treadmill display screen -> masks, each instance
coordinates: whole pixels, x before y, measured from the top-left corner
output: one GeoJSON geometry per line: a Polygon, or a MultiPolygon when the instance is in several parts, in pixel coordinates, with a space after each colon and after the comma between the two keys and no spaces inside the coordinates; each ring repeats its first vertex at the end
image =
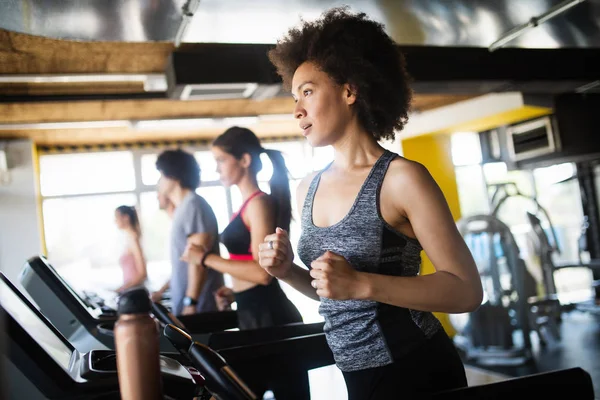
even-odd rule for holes
{"type": "Polygon", "coordinates": [[[43,281],[48,281],[39,272],[41,269],[45,273],[50,273],[60,284],[83,308],[95,318],[98,318],[103,312],[96,300],[101,300],[102,303],[112,309],[116,309],[116,293],[108,291],[108,293],[93,293],[98,297],[95,299],[93,298],[83,297],[71,286],[45,258],[39,257],[33,261],[29,261],[23,271],[33,272],[43,281]]]}
{"type": "MultiPolygon", "coordinates": [[[[53,275],[61,282],[65,289],[67,289],[72,295],[83,307],[88,308],[88,305],[82,298],[65,280],[54,268],[53,266],[44,259],[39,258],[37,261],[39,263],[43,263],[44,267],[53,275]]],[[[30,265],[32,271],[37,273],[35,268],[30,265]]]]}
{"type": "Polygon", "coordinates": [[[47,322],[41,319],[20,297],[16,295],[12,288],[7,285],[4,281],[0,279],[0,303],[6,312],[12,316],[21,326],[64,370],[68,372],[73,351],[57,336],[55,332],[48,327],[47,322]]]}

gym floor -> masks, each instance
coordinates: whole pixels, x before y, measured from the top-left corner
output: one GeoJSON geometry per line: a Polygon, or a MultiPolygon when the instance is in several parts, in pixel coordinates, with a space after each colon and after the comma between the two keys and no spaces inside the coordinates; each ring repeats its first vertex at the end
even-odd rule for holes
{"type": "Polygon", "coordinates": [[[600,400],[600,316],[574,311],[563,315],[563,321],[561,325],[562,341],[550,344],[545,348],[540,347],[537,340],[532,335],[532,339],[535,359],[528,364],[516,367],[481,366],[467,360],[464,361],[467,366],[472,366],[492,372],[496,372],[511,377],[516,377],[567,368],[581,367],[591,375],[596,398],[600,400]]]}

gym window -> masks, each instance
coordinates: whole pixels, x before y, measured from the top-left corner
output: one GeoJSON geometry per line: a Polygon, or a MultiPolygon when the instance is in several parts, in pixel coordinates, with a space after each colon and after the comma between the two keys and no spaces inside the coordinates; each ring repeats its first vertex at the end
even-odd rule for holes
{"type": "MultiPolygon", "coordinates": [[[[159,210],[156,195],[156,184],[160,175],[155,167],[156,158],[164,148],[137,148],[114,151],[100,151],[41,153],[39,157],[40,169],[40,183],[45,243],[49,260],[73,286],[80,290],[101,292],[119,287],[123,276],[118,263],[125,241],[114,222],[114,209],[120,205],[136,205],[143,232],[142,242],[146,258],[151,289],[161,285],[170,276],[169,238],[170,222],[165,212],[159,210]]],[[[332,148],[313,149],[304,141],[264,142],[264,147],[282,151],[290,173],[293,218],[290,231],[294,248],[300,235],[300,222],[295,193],[300,180],[312,171],[325,167],[333,158],[332,148]]],[[[238,189],[229,190],[220,184],[215,161],[207,146],[185,146],[185,150],[193,153],[201,166],[201,187],[196,191],[211,204],[217,217],[220,232],[227,226],[232,213],[242,205],[238,189]]],[[[306,322],[320,321],[316,303],[291,289],[284,287],[289,298],[297,305],[306,322]]],[[[263,170],[258,175],[260,188],[268,192],[268,184],[272,171],[267,157],[263,154],[263,170]]]]}

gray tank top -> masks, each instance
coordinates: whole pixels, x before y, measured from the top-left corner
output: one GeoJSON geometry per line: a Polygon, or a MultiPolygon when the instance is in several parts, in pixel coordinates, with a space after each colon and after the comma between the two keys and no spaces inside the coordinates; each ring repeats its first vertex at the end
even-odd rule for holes
{"type": "MultiPolygon", "coordinates": [[[[391,161],[399,155],[386,150],[375,164],[360,190],[348,214],[340,222],[328,227],[317,227],[312,223],[314,197],[319,185],[321,175],[329,166],[315,176],[309,187],[302,211],[302,231],[298,247],[298,254],[304,264],[310,268],[310,263],[328,250],[341,255],[358,271],[397,276],[415,276],[419,274],[422,248],[417,240],[401,234],[383,220],[379,207],[379,195],[384,177],[391,161]]],[[[388,365],[399,359],[431,337],[442,327],[440,323],[432,313],[403,308],[373,301],[353,300],[341,301],[321,298],[319,312],[325,319],[324,331],[338,367],[343,371],[352,371],[388,365]]]]}

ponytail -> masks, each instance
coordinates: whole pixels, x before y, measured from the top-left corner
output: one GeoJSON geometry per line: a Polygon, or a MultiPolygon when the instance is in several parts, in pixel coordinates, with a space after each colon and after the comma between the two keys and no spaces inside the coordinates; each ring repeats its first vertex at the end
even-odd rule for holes
{"type": "Polygon", "coordinates": [[[291,219],[291,197],[288,174],[288,170],[286,166],[285,161],[280,151],[269,149],[263,149],[263,150],[269,158],[273,166],[273,173],[269,183],[272,198],[276,201],[277,209],[277,215],[276,222],[278,226],[287,231],[289,230],[291,219]]]}

